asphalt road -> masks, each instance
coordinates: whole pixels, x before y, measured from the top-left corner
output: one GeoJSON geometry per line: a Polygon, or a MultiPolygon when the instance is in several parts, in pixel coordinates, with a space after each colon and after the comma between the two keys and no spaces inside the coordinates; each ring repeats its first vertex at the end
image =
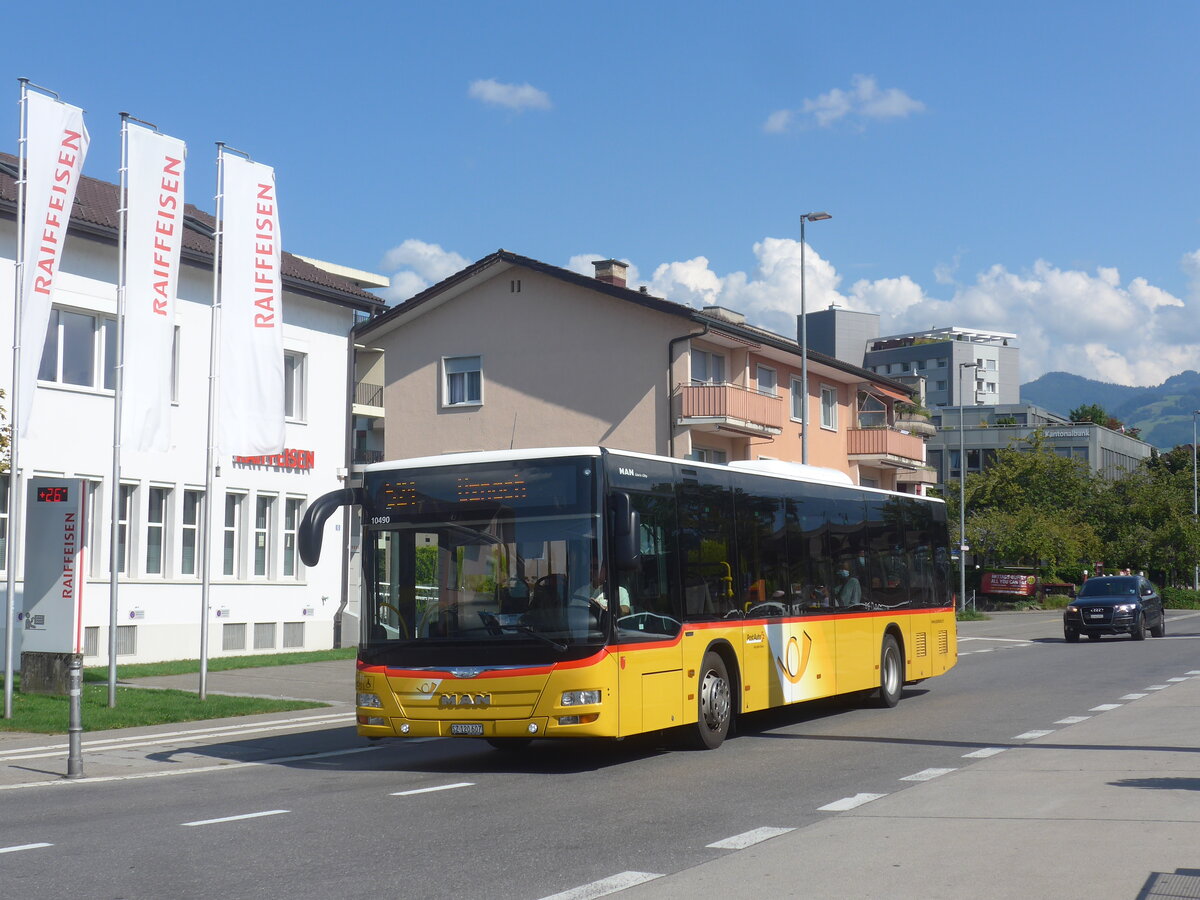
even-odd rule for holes
{"type": "Polygon", "coordinates": [[[799,829],[838,814],[839,805],[863,794],[895,794],[940,770],[971,765],[967,754],[1020,744],[1053,723],[1194,666],[1200,613],[1174,613],[1168,621],[1168,637],[1136,643],[1122,637],[1066,645],[1057,614],[1013,614],[959,626],[960,664],[946,675],[909,688],[896,710],[864,708],[851,701],[824,702],[741,719],[738,735],[716,752],[678,751],[659,736],[616,743],[536,743],[523,754],[508,755],[471,741],[437,740],[368,744],[346,727],[218,740],[177,750],[165,742],[160,760],[206,771],[83,784],[0,790],[0,892],[12,898],[332,898],[337,897],[542,898],[593,884],[620,872],[672,873],[712,860],[764,829],[799,829]],[[238,762],[253,758],[285,761],[246,767],[238,762]]]}

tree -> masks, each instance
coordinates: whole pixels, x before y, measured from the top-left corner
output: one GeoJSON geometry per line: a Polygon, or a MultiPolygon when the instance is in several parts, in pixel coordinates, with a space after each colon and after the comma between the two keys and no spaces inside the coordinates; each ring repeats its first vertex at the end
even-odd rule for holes
{"type": "Polygon", "coordinates": [[[1069,416],[1070,420],[1074,422],[1091,422],[1105,427],[1110,420],[1110,416],[1100,404],[1084,404],[1070,411],[1069,416]]]}

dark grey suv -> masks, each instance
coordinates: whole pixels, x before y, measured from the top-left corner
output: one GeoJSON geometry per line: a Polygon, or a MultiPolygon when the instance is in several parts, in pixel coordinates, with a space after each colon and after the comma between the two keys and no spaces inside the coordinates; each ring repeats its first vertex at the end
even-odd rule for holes
{"type": "Polygon", "coordinates": [[[1102,576],[1091,578],[1084,583],[1075,599],[1064,611],[1064,637],[1069,642],[1078,641],[1080,634],[1086,634],[1090,640],[1097,640],[1104,634],[1130,634],[1134,640],[1144,640],[1147,629],[1155,637],[1165,636],[1165,614],[1161,597],[1152,583],[1142,576],[1102,576]]]}

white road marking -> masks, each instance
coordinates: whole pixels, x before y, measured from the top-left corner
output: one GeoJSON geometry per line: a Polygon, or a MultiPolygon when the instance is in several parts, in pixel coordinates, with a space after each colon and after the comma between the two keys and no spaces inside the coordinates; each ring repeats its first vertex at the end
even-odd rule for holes
{"type": "Polygon", "coordinates": [[[582,886],[542,898],[542,900],[589,900],[611,894],[663,877],[662,874],[649,873],[632,871],[627,871],[582,886]]]}
{"type": "Polygon", "coordinates": [[[1017,639],[986,637],[960,637],[957,638],[959,643],[966,641],[990,641],[1023,644],[1029,644],[1032,642],[1027,639],[1017,639]]]}
{"type": "Polygon", "coordinates": [[[1149,686],[1144,690],[1153,691],[1157,691],[1166,689],[1171,685],[1165,684],[1160,684],[1158,685],[1153,685],[1149,686]]]}
{"type": "Polygon", "coordinates": [[[1068,725],[1075,724],[1085,721],[1091,718],[1091,716],[1072,716],[1056,721],[1054,724],[1068,725]]]}
{"type": "Polygon", "coordinates": [[[1185,674],[1192,675],[1200,675],[1200,670],[1190,670],[1190,671],[1185,674]]]}
{"type": "Polygon", "coordinates": [[[468,786],[472,786],[476,783],[468,782],[456,783],[398,792],[393,792],[391,796],[407,796],[449,790],[468,786]]]}
{"type": "Polygon", "coordinates": [[[718,849],[739,850],[790,832],[794,830],[793,828],[762,827],[719,841],[705,845],[709,848],[718,849]]]}
{"type": "Polygon", "coordinates": [[[203,820],[181,823],[185,827],[203,826],[206,825],[223,823],[284,814],[290,812],[289,810],[279,809],[253,813],[203,820]]]}
{"type": "Polygon", "coordinates": [[[1167,679],[1168,683],[1177,683],[1184,682],[1191,679],[1184,677],[1175,677],[1167,679]]]}
{"type": "Polygon", "coordinates": [[[898,780],[905,781],[922,782],[931,780],[957,770],[953,768],[928,768],[912,775],[906,776],[898,780]]]}
{"type": "Polygon", "coordinates": [[[226,772],[243,768],[309,760],[335,756],[354,754],[379,750],[377,746],[355,748],[237,763],[228,763],[174,770],[163,770],[145,773],[113,776],[85,777],[80,779],[59,778],[52,780],[4,785],[0,785],[0,791],[39,787],[70,785],[76,786],[111,782],[132,781],[153,778],[168,777],[219,771],[226,772]]]}
{"type": "Polygon", "coordinates": [[[850,810],[888,795],[884,794],[872,793],[860,793],[850,797],[841,799],[825,805],[818,808],[818,811],[826,811],[837,812],[850,810]]]}
{"type": "Polygon", "coordinates": [[[1030,740],[1040,738],[1053,733],[1053,730],[1032,730],[1015,736],[1012,740],[1030,740]]]}
{"type": "Polygon", "coordinates": [[[1089,712],[1098,712],[1109,711],[1120,707],[1124,704],[1116,703],[1109,703],[1107,704],[1102,704],[1089,709],[1089,712]]]}
{"type": "Polygon", "coordinates": [[[53,846],[53,844],[44,842],[40,843],[35,843],[5,847],[0,848],[0,854],[20,851],[32,849],[44,848],[53,846]]]}
{"type": "Polygon", "coordinates": [[[1133,700],[1141,699],[1149,695],[1145,693],[1130,693],[1123,696],[1119,699],[1128,701],[1133,700]]]}
{"type": "Polygon", "coordinates": [[[983,653],[992,652],[997,648],[983,648],[978,650],[972,651],[967,652],[975,654],[983,653]]]}
{"type": "Polygon", "coordinates": [[[1006,748],[989,747],[980,749],[963,755],[963,758],[987,758],[1003,752],[1006,748]]]}

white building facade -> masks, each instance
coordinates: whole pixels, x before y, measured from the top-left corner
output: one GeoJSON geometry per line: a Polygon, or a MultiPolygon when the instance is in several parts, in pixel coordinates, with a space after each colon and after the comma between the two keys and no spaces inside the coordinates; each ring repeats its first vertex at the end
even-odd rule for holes
{"type": "MultiPolygon", "coordinates": [[[[357,282],[285,253],[283,261],[283,310],[286,386],[286,452],[278,457],[221,458],[211,497],[205,496],[212,294],[212,218],[189,205],[178,294],[171,418],[171,452],[159,455],[122,449],[118,526],[117,661],[122,663],[198,657],[200,645],[204,504],[211,502],[209,656],[330,648],[340,641],[340,621],[347,602],[339,552],[328,553],[312,570],[300,564],[296,539],[299,521],[311,499],[342,486],[348,464],[347,430],[351,381],[348,334],[356,321],[384,307],[357,282]]],[[[19,461],[26,479],[45,475],[79,480],[88,499],[88,518],[83,531],[82,623],[85,666],[108,662],[117,277],[116,186],[83,178],[55,286],[50,325],[35,393],[29,436],[21,439],[19,461]]],[[[0,383],[11,397],[15,230],[14,158],[0,154],[0,308],[9,312],[0,317],[0,383]]],[[[0,565],[16,565],[16,609],[20,614],[25,542],[22,523],[10,520],[4,492],[0,492],[0,565]]],[[[343,521],[335,517],[327,527],[327,547],[344,546],[343,521]]],[[[14,627],[14,654],[19,661],[23,618],[14,627]]]]}

